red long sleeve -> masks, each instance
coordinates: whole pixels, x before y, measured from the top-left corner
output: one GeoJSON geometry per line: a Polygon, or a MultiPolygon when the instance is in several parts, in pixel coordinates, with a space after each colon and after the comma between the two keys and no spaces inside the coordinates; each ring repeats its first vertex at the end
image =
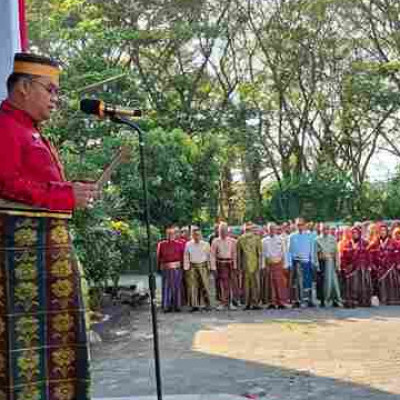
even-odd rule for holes
{"type": "Polygon", "coordinates": [[[2,104],[0,112],[0,197],[10,200],[54,211],[71,211],[74,207],[75,202],[71,183],[63,181],[62,169],[46,142],[41,137],[29,116],[21,110],[15,110],[7,101],[2,104]]]}

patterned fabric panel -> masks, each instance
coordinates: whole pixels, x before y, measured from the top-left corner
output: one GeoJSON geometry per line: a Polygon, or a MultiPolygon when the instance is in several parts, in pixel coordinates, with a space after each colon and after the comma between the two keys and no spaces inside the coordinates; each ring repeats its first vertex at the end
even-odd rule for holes
{"type": "Polygon", "coordinates": [[[72,251],[68,230],[68,221],[54,218],[32,218],[9,216],[0,216],[0,400],[63,400],[88,399],[89,370],[85,323],[85,311],[81,291],[81,275],[72,251]]]}

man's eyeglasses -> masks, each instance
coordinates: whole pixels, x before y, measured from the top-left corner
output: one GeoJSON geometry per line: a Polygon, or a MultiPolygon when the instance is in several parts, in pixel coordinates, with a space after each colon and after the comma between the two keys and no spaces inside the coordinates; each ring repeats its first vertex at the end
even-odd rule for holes
{"type": "Polygon", "coordinates": [[[44,83],[37,80],[31,80],[32,83],[36,83],[43,87],[51,96],[58,97],[59,95],[59,89],[57,86],[50,83],[51,84],[44,84],[44,83]]]}

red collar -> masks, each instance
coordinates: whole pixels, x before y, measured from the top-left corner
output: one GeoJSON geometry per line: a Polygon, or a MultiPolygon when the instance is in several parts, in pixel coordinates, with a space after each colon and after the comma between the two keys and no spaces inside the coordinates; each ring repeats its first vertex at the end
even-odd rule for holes
{"type": "Polygon", "coordinates": [[[10,102],[9,100],[5,100],[1,103],[0,110],[0,111],[10,115],[15,119],[22,125],[27,128],[38,130],[37,124],[35,122],[31,117],[26,111],[15,108],[10,102]]]}

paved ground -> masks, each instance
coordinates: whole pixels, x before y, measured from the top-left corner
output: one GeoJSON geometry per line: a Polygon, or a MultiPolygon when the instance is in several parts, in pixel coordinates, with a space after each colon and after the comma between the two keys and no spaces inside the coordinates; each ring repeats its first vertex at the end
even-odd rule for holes
{"type": "MultiPolygon", "coordinates": [[[[163,391],[166,400],[217,400],[240,399],[246,393],[263,394],[260,398],[271,400],[283,399],[302,400],[306,399],[379,400],[400,399],[400,307],[378,307],[380,308],[350,310],[338,309],[311,309],[276,311],[253,311],[167,314],[159,314],[160,340],[162,361],[163,391]]],[[[148,307],[132,310],[126,307],[109,310],[114,315],[112,320],[95,328],[104,341],[93,347],[94,394],[96,398],[113,398],[124,397],[130,400],[152,400],[155,392],[151,323],[148,307]]]]}
{"type": "MultiPolygon", "coordinates": [[[[238,396],[226,394],[216,394],[211,397],[208,395],[163,395],[163,400],[242,400],[245,398],[242,396],[238,396]]],[[[125,397],[111,398],[107,398],[107,400],[157,400],[155,396],[144,396],[138,397],[125,397]]],[[[93,399],[96,400],[101,400],[99,399],[93,399]]]]}

